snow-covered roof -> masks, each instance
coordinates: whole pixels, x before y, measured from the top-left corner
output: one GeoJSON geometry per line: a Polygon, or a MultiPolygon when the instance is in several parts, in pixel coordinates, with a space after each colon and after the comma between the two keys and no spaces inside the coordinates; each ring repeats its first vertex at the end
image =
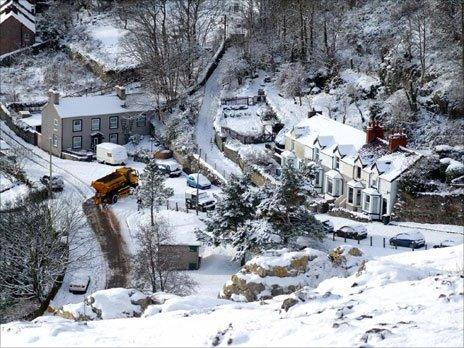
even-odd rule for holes
{"type": "Polygon", "coordinates": [[[420,154],[414,152],[409,150],[400,148],[400,150],[395,152],[384,155],[379,158],[373,163],[371,167],[371,171],[377,170],[379,174],[379,177],[388,181],[393,181],[406,170],[410,167],[420,158],[420,154]]]}
{"type": "Polygon", "coordinates": [[[124,146],[113,143],[108,142],[104,142],[97,145],[98,148],[101,148],[109,151],[114,150],[119,150],[124,149],[125,151],[125,147],[124,146]]]}
{"type": "Polygon", "coordinates": [[[26,0],[4,0],[0,6],[0,24],[2,23],[11,17],[13,17],[30,30],[35,33],[35,16],[32,12],[33,10],[33,5],[26,0]]]}
{"type": "Polygon", "coordinates": [[[145,112],[153,109],[154,107],[147,100],[146,95],[139,93],[132,94],[127,94],[126,100],[122,100],[114,94],[108,95],[73,97],[66,97],[60,98],[58,105],[54,105],[60,117],[63,118],[79,117],[105,115],[118,114],[122,114],[132,112],[145,112]]]}
{"type": "Polygon", "coordinates": [[[363,190],[364,193],[368,195],[371,195],[380,196],[380,194],[377,189],[370,187],[372,188],[367,188],[363,190]]]}
{"type": "Polygon", "coordinates": [[[347,184],[349,187],[356,188],[362,188],[360,189],[364,188],[364,186],[361,181],[350,180],[347,184]]]}
{"type": "Polygon", "coordinates": [[[329,170],[326,174],[327,177],[334,179],[343,179],[342,175],[337,171],[335,170],[329,170]]]}
{"type": "MultiPolygon", "coordinates": [[[[326,116],[317,114],[317,115],[302,120],[294,129],[298,129],[298,134],[303,134],[298,139],[298,141],[305,145],[312,147],[316,142],[327,151],[333,151],[338,147],[340,152],[345,155],[352,156],[364,145],[366,137],[364,131],[355,128],[346,124],[341,123],[326,116]]],[[[293,134],[291,130],[288,134],[289,135],[293,134]]]]}

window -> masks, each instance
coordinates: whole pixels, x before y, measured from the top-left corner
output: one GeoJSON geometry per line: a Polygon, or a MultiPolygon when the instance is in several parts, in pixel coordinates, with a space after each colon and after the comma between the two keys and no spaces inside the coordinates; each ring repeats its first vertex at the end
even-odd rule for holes
{"type": "Polygon", "coordinates": [[[369,195],[365,195],[364,208],[365,211],[369,211],[370,205],[370,197],[369,195]]]}
{"type": "Polygon", "coordinates": [[[118,127],[119,119],[118,121],[118,116],[112,116],[110,117],[109,118],[109,128],[112,129],[117,129],[118,127]]]}
{"type": "Polygon", "coordinates": [[[333,156],[333,169],[339,170],[340,165],[339,162],[339,158],[335,156],[334,158],[333,156]]]}
{"type": "Polygon", "coordinates": [[[349,187],[348,190],[348,202],[349,204],[353,204],[354,190],[353,188],[349,187]]]}
{"type": "Polygon", "coordinates": [[[58,138],[56,134],[53,134],[52,139],[53,145],[54,147],[58,147],[58,138]]]}
{"type": "Polygon", "coordinates": [[[57,129],[58,125],[58,119],[54,119],[54,128],[57,129]]]}
{"type": "Polygon", "coordinates": [[[318,172],[317,170],[314,181],[314,186],[317,187],[321,186],[321,180],[322,172],[320,169],[318,172]]]}
{"type": "Polygon", "coordinates": [[[332,194],[333,190],[333,183],[332,179],[327,179],[327,188],[326,190],[328,194],[332,194]]]}
{"type": "Polygon", "coordinates": [[[144,116],[139,116],[136,121],[137,127],[145,127],[146,123],[146,117],[144,116]]]}
{"type": "Polygon", "coordinates": [[[357,190],[356,196],[356,200],[355,205],[360,206],[361,204],[361,194],[362,196],[361,190],[357,190]]]}
{"type": "Polygon", "coordinates": [[[362,168],[360,166],[356,166],[356,178],[359,179],[361,178],[362,168]]]}
{"type": "Polygon", "coordinates": [[[295,141],[293,140],[291,140],[291,150],[292,152],[295,148],[295,141]]]}
{"type": "Polygon", "coordinates": [[[189,251],[192,252],[197,252],[198,250],[198,246],[189,246],[189,251]]]}
{"type": "Polygon", "coordinates": [[[82,136],[74,136],[72,139],[72,148],[75,149],[81,149],[82,147],[82,136]]]}
{"type": "Polygon", "coordinates": [[[314,148],[313,151],[313,160],[319,160],[319,150],[318,148],[314,148]]]}
{"type": "Polygon", "coordinates": [[[78,120],[73,120],[73,132],[78,132],[82,131],[82,120],[80,119],[76,119],[78,120]]]}
{"type": "Polygon", "coordinates": [[[100,118],[92,118],[91,121],[91,130],[94,131],[99,131],[101,128],[101,122],[100,118]]]}
{"type": "Polygon", "coordinates": [[[377,188],[377,178],[372,178],[371,181],[371,187],[377,188]]]}
{"type": "Polygon", "coordinates": [[[118,144],[118,133],[110,133],[109,136],[109,142],[113,143],[118,144]]]}

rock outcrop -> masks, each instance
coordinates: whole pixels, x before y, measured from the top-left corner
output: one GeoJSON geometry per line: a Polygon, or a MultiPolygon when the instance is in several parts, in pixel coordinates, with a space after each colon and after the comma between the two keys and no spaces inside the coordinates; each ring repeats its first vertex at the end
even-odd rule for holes
{"type": "Polygon", "coordinates": [[[315,287],[323,280],[335,276],[347,276],[350,272],[355,271],[363,259],[363,253],[359,248],[348,246],[342,246],[331,251],[328,255],[322,252],[308,248],[297,252],[290,252],[286,249],[268,251],[246,263],[240,271],[232,276],[230,281],[225,284],[220,294],[221,298],[242,302],[248,302],[268,299],[279,295],[290,294],[305,286],[315,287]]]}

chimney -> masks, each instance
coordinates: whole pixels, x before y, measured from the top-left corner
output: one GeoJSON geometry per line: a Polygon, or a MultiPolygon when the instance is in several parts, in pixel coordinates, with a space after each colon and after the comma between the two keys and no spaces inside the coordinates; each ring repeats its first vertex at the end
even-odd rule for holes
{"type": "Polygon", "coordinates": [[[59,105],[60,93],[57,91],[53,89],[50,89],[48,92],[49,102],[55,104],[55,105],[59,105]]]}
{"type": "Polygon", "coordinates": [[[114,86],[117,97],[118,96],[120,100],[125,100],[126,98],[126,92],[125,87],[122,87],[118,85],[114,86]]]}
{"type": "Polygon", "coordinates": [[[407,136],[401,131],[402,132],[397,132],[389,136],[389,144],[388,144],[390,153],[391,152],[395,152],[400,146],[405,147],[407,146],[407,136]]]}
{"type": "Polygon", "coordinates": [[[382,126],[376,121],[370,121],[368,125],[366,135],[366,143],[370,143],[376,139],[379,138],[383,139],[384,137],[384,130],[382,126]]]}

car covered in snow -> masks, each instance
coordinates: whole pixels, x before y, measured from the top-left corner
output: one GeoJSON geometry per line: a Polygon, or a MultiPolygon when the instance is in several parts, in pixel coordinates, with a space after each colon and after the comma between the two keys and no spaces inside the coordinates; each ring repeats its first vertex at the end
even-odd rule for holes
{"type": "Polygon", "coordinates": [[[362,225],[345,225],[347,226],[343,226],[337,230],[336,229],[335,235],[344,238],[359,240],[367,238],[367,228],[362,225]]]}
{"type": "MultiPolygon", "coordinates": [[[[63,179],[60,175],[56,174],[52,174],[51,185],[52,190],[55,191],[62,191],[64,188],[64,183],[63,179]]],[[[49,187],[50,183],[50,176],[48,175],[44,175],[40,180],[40,181],[44,186],[49,187]]]]}
{"type": "Polygon", "coordinates": [[[72,277],[70,282],[69,285],[69,292],[76,294],[81,294],[86,293],[87,290],[90,282],[90,276],[83,274],[77,274],[72,277]]]}
{"type": "Polygon", "coordinates": [[[199,210],[204,212],[215,209],[216,201],[208,192],[204,191],[198,191],[197,195],[197,190],[192,188],[188,188],[185,192],[185,204],[188,209],[195,209],[198,207],[199,210]]]}
{"type": "Polygon", "coordinates": [[[335,229],[334,230],[334,225],[331,220],[327,219],[323,220],[321,222],[323,226],[325,233],[330,234],[334,233],[335,229]]]}
{"type": "Polygon", "coordinates": [[[425,239],[421,232],[417,231],[410,231],[412,232],[402,233],[398,234],[390,239],[389,241],[390,245],[394,246],[398,246],[414,248],[420,248],[424,246],[425,246],[425,239]]]}
{"type": "Polygon", "coordinates": [[[433,245],[433,248],[438,248],[451,247],[456,245],[457,243],[455,241],[451,240],[444,240],[437,244],[433,245]]]}
{"type": "Polygon", "coordinates": [[[207,189],[211,188],[211,182],[203,175],[199,173],[193,173],[187,176],[187,185],[190,187],[202,189],[207,189]]]}
{"type": "Polygon", "coordinates": [[[170,177],[178,177],[180,176],[182,172],[182,168],[179,163],[173,160],[165,160],[161,162],[157,162],[157,165],[160,170],[165,174],[170,177]]]}

